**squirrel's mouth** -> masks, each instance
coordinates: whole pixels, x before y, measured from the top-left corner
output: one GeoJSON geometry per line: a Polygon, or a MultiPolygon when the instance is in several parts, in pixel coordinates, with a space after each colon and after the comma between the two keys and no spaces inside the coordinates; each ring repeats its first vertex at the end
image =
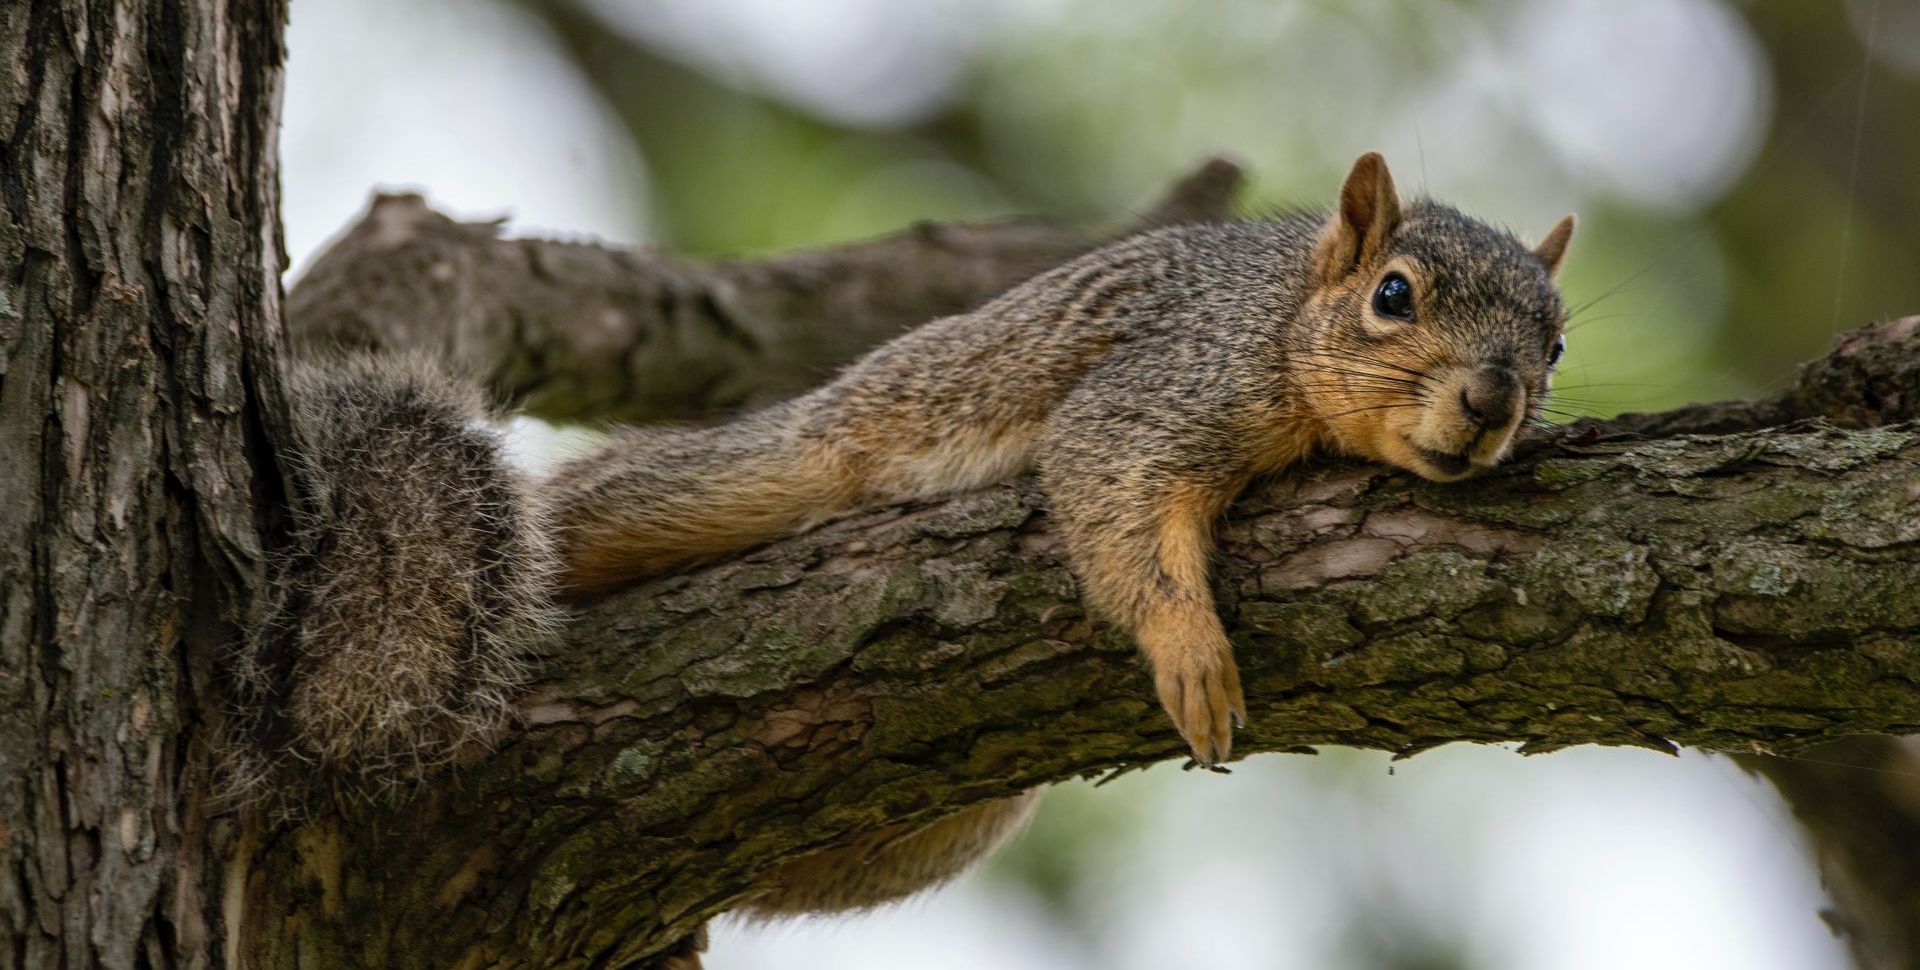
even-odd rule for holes
{"type": "Polygon", "coordinates": [[[1473,466],[1466,454],[1449,453],[1436,451],[1415,445],[1414,448],[1418,456],[1425,462],[1441,473],[1448,476],[1458,476],[1467,473],[1473,466]]]}

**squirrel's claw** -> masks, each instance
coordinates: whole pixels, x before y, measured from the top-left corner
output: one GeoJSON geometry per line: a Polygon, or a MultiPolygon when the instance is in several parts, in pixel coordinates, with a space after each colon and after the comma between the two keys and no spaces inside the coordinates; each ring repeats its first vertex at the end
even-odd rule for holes
{"type": "Polygon", "coordinates": [[[1163,706],[1184,738],[1188,741],[1194,760],[1204,767],[1212,767],[1230,758],[1233,725],[1236,718],[1244,723],[1245,704],[1236,667],[1229,655],[1222,663],[1193,665],[1182,669],[1157,671],[1156,684],[1163,706]]]}

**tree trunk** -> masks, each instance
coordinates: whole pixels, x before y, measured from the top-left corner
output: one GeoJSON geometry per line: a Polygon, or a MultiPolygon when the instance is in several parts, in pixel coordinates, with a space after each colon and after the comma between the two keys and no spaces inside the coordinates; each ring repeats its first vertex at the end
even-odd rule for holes
{"type": "Polygon", "coordinates": [[[216,660],[247,622],[261,570],[264,543],[285,508],[273,445],[286,425],[276,372],[280,298],[276,140],[283,3],[214,4],[175,0],[36,0],[0,5],[0,469],[0,927],[0,964],[24,967],[184,967],[221,965],[221,861],[233,833],[207,811],[206,712],[217,709],[216,660]]]}

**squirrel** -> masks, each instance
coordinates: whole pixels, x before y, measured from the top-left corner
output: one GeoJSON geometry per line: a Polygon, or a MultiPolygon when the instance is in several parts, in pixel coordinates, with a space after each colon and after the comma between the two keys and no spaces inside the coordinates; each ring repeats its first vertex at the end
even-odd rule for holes
{"type": "MultiPolygon", "coordinates": [[[[478,403],[413,374],[362,368],[341,383],[309,382],[309,422],[338,439],[310,469],[334,462],[351,471],[312,475],[323,506],[344,518],[339,542],[311,529],[295,553],[297,574],[247,664],[255,692],[283,701],[259,726],[279,744],[327,761],[392,761],[421,740],[438,749],[492,715],[497,695],[517,681],[524,645],[549,623],[548,592],[570,602],[796,532],[862,508],[975,489],[1035,470],[1088,607],[1130,633],[1148,662],[1160,702],[1202,766],[1229,758],[1232,724],[1246,715],[1237,668],[1209,587],[1213,523],[1250,481],[1324,452],[1374,460],[1446,483],[1498,464],[1539,414],[1564,343],[1566,311],[1554,283],[1575,224],[1566,216],[1533,245],[1427,198],[1403,205],[1383,158],[1367,152],[1351,166],[1333,208],[1253,221],[1185,224],[1139,233],[1036,276],[973,310],[927,323],[872,351],[815,391],[712,428],[628,428],[528,490],[475,428],[478,403]],[[352,588],[453,590],[407,608],[382,605],[400,649],[384,657],[326,599],[352,588]],[[361,540],[417,516],[456,525],[442,550],[381,561],[361,540]],[[424,434],[376,442],[372,429],[427,424],[424,434]]],[[[1017,831],[1032,810],[1037,791],[978,805],[924,826],[893,826],[772,869],[741,902],[748,916],[865,908],[905,896],[955,875],[1017,831]]],[[[698,967],[703,932],[664,959],[675,970],[698,967]]]]}
{"type": "MultiPolygon", "coordinates": [[[[1350,167],[1333,210],[1255,221],[1173,226],[1136,235],[1041,274],[972,311],[933,321],[873,350],[816,391],[713,428],[629,428],[604,448],[563,465],[549,483],[566,595],[579,598],[806,529],[856,509],[979,488],[1035,469],[1088,606],[1133,634],[1151,669],[1160,702],[1202,766],[1230,756],[1232,724],[1247,712],[1230,643],[1208,587],[1213,523],[1250,481],[1323,451],[1378,461],[1445,483],[1498,464],[1539,413],[1563,347],[1566,310],[1554,283],[1576,224],[1569,214],[1532,246],[1435,200],[1401,201],[1382,156],[1367,152],[1350,167]]],[[[775,869],[745,906],[760,915],[865,907],[901,897],[956,873],[1020,827],[1032,807],[1031,794],[973,807],[918,832],[897,828],[775,869]]]]}
{"type": "Polygon", "coordinates": [[[973,311],[933,321],[872,351],[815,391],[714,428],[628,429],[604,448],[563,465],[549,483],[566,588],[582,596],[803,530],[856,509],[974,489],[1035,469],[1089,606],[1133,634],[1152,669],[1160,701],[1202,766],[1230,755],[1232,721],[1246,717],[1236,666],[1209,588],[1212,523],[1251,480],[1325,450],[1380,461],[1437,481],[1454,481],[1500,462],[1543,402],[1562,345],[1565,311],[1553,281],[1573,231],[1573,216],[1561,220],[1535,248],[1435,201],[1402,206],[1383,158],[1368,152],[1351,167],[1332,217],[1306,213],[1273,220],[1175,226],[1139,234],[1037,276],[973,311]]]}

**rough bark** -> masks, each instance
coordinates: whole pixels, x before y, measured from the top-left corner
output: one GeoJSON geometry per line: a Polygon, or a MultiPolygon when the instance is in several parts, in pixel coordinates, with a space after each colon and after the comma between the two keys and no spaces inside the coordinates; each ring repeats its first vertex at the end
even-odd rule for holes
{"type": "MultiPolygon", "coordinates": [[[[583,608],[524,703],[525,724],[443,783],[402,804],[352,808],[285,836],[264,856],[271,871],[300,871],[249,903],[298,929],[298,952],[379,965],[628,966],[725,908],[758,870],[882,823],[926,818],[1039,783],[1177,758],[1181,751],[1128,644],[1086,620],[1028,483],[868,514],[583,608]]],[[[1920,437],[1909,397],[1869,392],[1920,357],[1920,319],[1850,335],[1836,355],[1805,369],[1787,398],[1830,417],[1711,436],[1645,438],[1649,416],[1581,428],[1482,481],[1437,487],[1378,469],[1334,463],[1261,486],[1237,505],[1225,527],[1217,588],[1238,644],[1254,718],[1237,739],[1240,754],[1336,743],[1411,753],[1452,741],[1522,741],[1529,752],[1588,743],[1782,752],[1848,734],[1912,731],[1920,721],[1920,516],[1920,437]]],[[[1748,407],[1721,405],[1664,420],[1729,424],[1748,407]]]]}
{"type": "Polygon", "coordinates": [[[213,5],[167,0],[37,0],[0,4],[0,965],[38,968],[204,966],[218,961],[219,860],[227,836],[205,805],[204,725],[218,701],[210,670],[246,620],[281,497],[269,439],[285,424],[276,370],[280,307],[276,140],[283,3],[213,5]]]}
{"type": "Polygon", "coordinates": [[[603,417],[627,421],[698,418],[806,389],[834,367],[913,325],[968,308],[1025,278],[1112,238],[1115,232],[1228,215],[1243,176],[1233,164],[1214,159],[1174,185],[1144,218],[1118,230],[1021,220],[982,224],[923,224],[891,237],[758,260],[695,261],[648,249],[627,250],[552,241],[501,239],[494,224],[461,224],[432,211],[416,196],[377,196],[364,217],[321,256],[288,295],[289,327],[299,353],[325,348],[420,351],[452,359],[484,380],[497,396],[544,418],[574,420],[603,417]]]}

